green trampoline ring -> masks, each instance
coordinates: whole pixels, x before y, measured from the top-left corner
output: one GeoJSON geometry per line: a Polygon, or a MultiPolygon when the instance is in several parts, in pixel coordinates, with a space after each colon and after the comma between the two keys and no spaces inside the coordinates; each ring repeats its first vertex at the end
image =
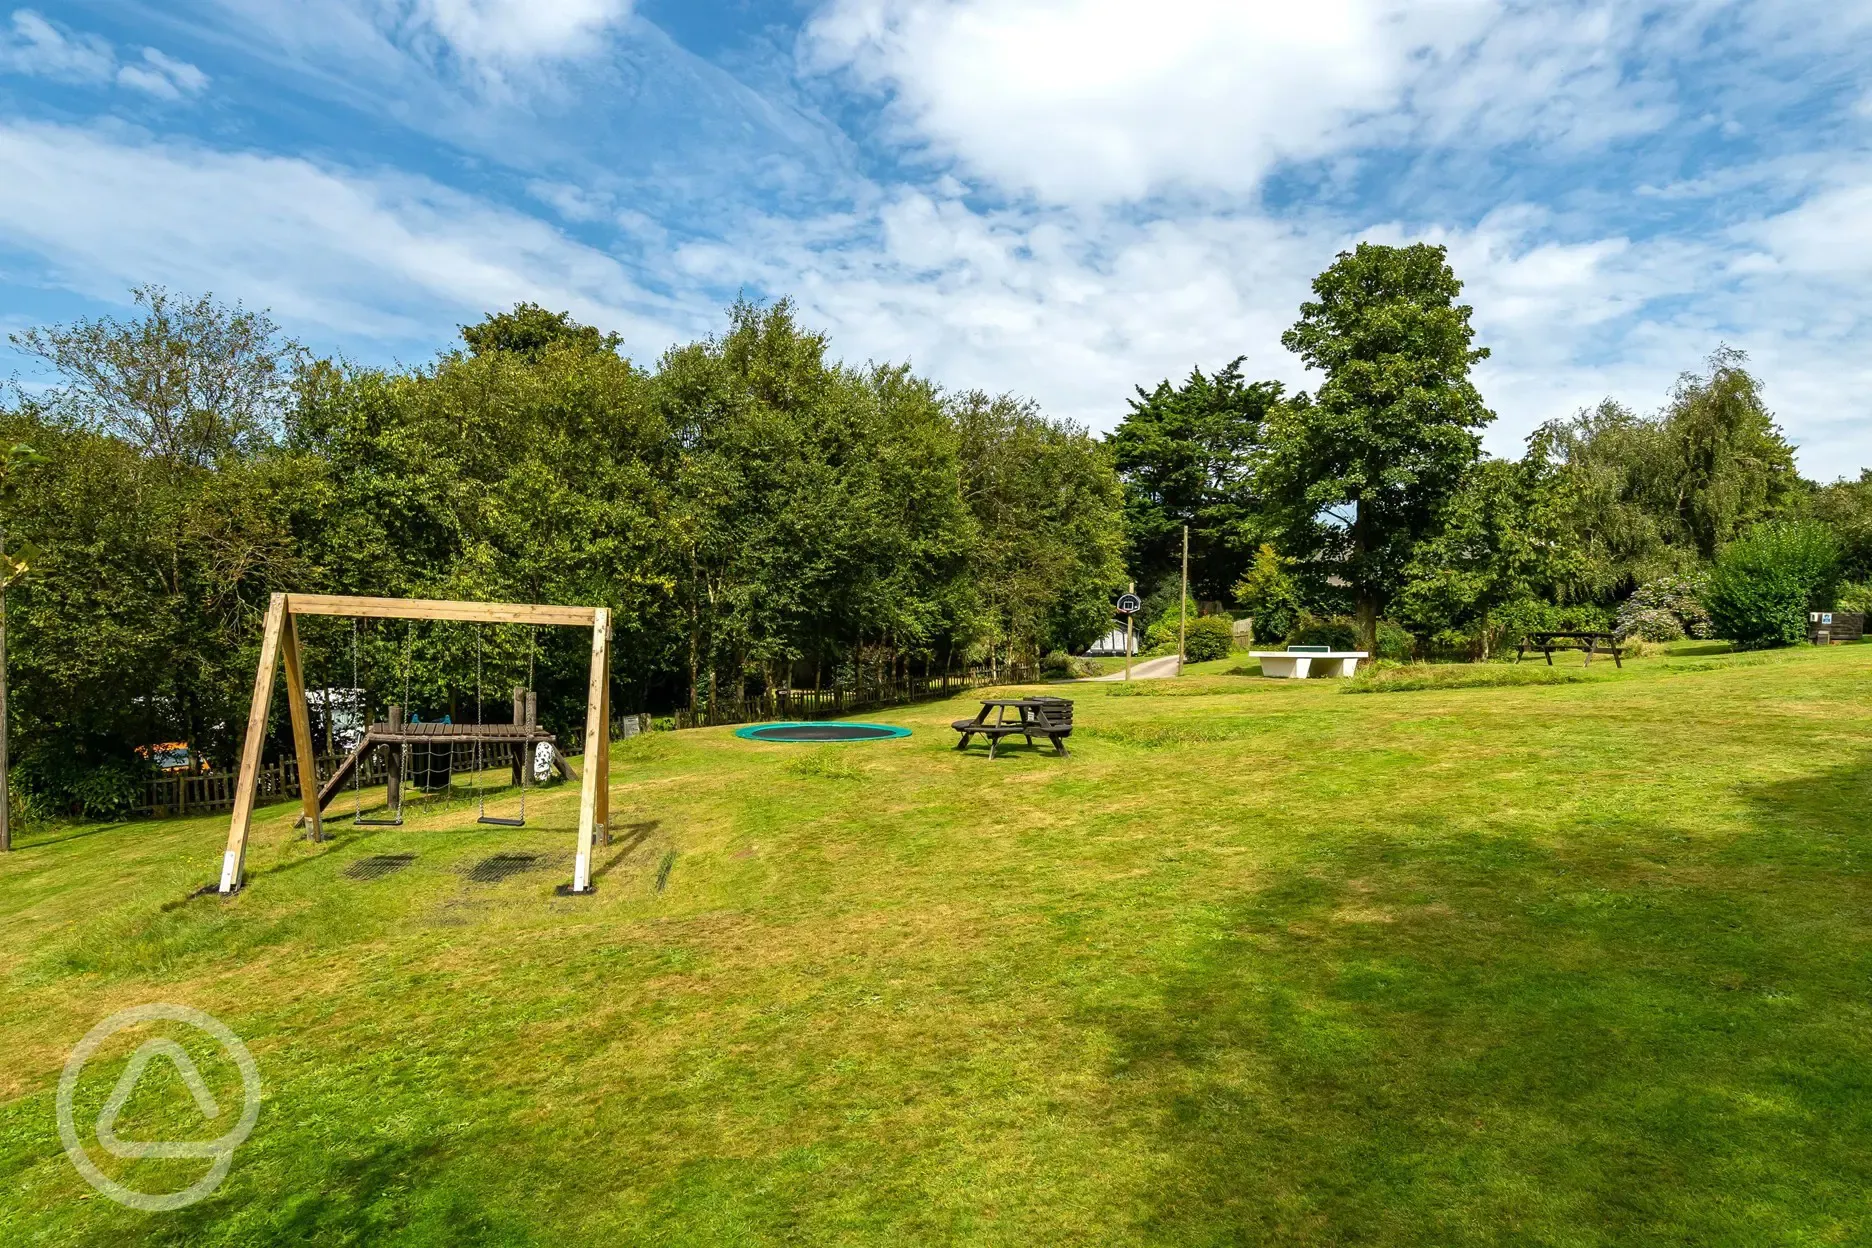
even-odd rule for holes
{"type": "Polygon", "coordinates": [[[734,736],[748,740],[789,743],[816,743],[855,742],[903,738],[911,735],[911,730],[901,726],[867,723],[828,722],[782,722],[749,725],[736,729],[734,736]]]}

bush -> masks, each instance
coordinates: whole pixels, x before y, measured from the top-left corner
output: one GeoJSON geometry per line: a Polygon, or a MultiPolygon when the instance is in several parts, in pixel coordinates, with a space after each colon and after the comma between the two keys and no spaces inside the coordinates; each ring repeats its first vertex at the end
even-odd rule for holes
{"type": "Polygon", "coordinates": [[[1829,529],[1812,521],[1759,523],[1744,536],[1723,549],[1710,576],[1705,601],[1717,633],[1744,648],[1796,644],[1806,638],[1807,612],[1832,597],[1839,575],[1842,554],[1837,539],[1829,529]]]}
{"type": "Polygon", "coordinates": [[[1325,618],[1303,613],[1286,639],[1288,644],[1318,646],[1323,645],[1335,650],[1354,650],[1358,648],[1358,632],[1353,622],[1345,617],[1325,618]]]}
{"type": "Polygon", "coordinates": [[[1646,641],[1667,642],[1684,638],[1709,639],[1716,635],[1708,611],[1702,601],[1706,588],[1700,580],[1683,576],[1665,576],[1647,583],[1636,590],[1618,610],[1612,630],[1622,639],[1635,636],[1646,641]]]}
{"type": "Polygon", "coordinates": [[[1872,613],[1872,582],[1858,582],[1841,585],[1834,595],[1832,609],[1838,611],[1864,613],[1872,613]]]}
{"type": "Polygon", "coordinates": [[[1233,651],[1233,634],[1232,621],[1225,616],[1213,615],[1189,621],[1185,645],[1185,659],[1190,662],[1200,662],[1225,658],[1233,651]]]}
{"type": "Polygon", "coordinates": [[[1378,623],[1374,659],[1405,663],[1413,657],[1415,650],[1415,640],[1411,633],[1399,624],[1391,620],[1381,619],[1378,623]]]}
{"type": "Polygon", "coordinates": [[[1264,543],[1260,546],[1253,563],[1232,589],[1236,602],[1254,619],[1257,636],[1269,642],[1276,642],[1286,637],[1294,626],[1300,613],[1300,596],[1297,584],[1286,570],[1293,561],[1280,556],[1273,546],[1264,543]]]}
{"type": "Polygon", "coordinates": [[[1041,659],[1040,668],[1043,674],[1056,676],[1070,675],[1072,669],[1072,659],[1062,650],[1052,650],[1041,659]]]}

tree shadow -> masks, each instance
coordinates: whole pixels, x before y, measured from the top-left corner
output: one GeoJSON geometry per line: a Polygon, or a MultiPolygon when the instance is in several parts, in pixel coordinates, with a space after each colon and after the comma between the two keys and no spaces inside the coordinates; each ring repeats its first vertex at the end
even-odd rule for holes
{"type": "MultiPolygon", "coordinates": [[[[1635,1243],[1672,1224],[1692,1243],[1746,1238],[1747,1217],[1785,1218],[1788,1227],[1856,1216],[1840,1185],[1872,1176],[1858,1146],[1853,1087],[1861,1085],[1842,950],[1814,947],[1810,916],[1826,897],[1806,894],[1796,912],[1759,887],[1759,873],[1714,865],[1701,849],[1681,849],[1682,874],[1663,878],[1652,869],[1660,847],[1680,843],[1676,831],[1632,823],[1613,852],[1503,834],[1404,839],[1385,834],[1343,838],[1324,855],[1217,909],[1206,939],[1168,945],[1139,991],[1084,1018],[1112,1041],[1109,1084],[1125,1102],[1114,1119],[1147,1125],[1162,1168],[1137,1230],[1162,1242],[1495,1243],[1504,1228],[1518,1227],[1528,1242],[1635,1243]],[[1788,1105],[1785,1114],[1737,1114],[1736,1103],[1788,1105]],[[1733,1200],[1740,1181],[1759,1205],[1745,1215],[1733,1200]],[[1812,1001],[1810,1017],[1790,1012],[1787,1000],[1812,1001]]],[[[1811,789],[1792,781],[1760,799],[1780,815],[1835,829],[1847,809],[1864,810],[1872,768],[1858,763],[1811,789]]]]}

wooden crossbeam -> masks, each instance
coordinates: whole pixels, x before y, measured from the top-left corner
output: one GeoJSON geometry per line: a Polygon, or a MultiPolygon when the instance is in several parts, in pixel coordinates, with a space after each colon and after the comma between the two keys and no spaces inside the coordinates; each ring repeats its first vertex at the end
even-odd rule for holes
{"type": "Polygon", "coordinates": [[[288,594],[286,607],[291,614],[422,620],[449,620],[474,622],[593,627],[599,608],[574,606],[405,599],[328,595],[288,594]]]}

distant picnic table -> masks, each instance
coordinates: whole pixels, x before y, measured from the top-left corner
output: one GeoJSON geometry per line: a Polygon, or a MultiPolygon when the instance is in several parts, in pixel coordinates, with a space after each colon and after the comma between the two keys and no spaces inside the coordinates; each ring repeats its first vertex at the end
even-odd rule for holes
{"type": "Polygon", "coordinates": [[[1615,634],[1608,632],[1580,631],[1550,631],[1528,633],[1517,646],[1517,664],[1530,649],[1544,652],[1549,667],[1553,665],[1552,656],[1556,641],[1568,639],[1585,642],[1585,665],[1589,666],[1602,641],[1614,659],[1615,665],[1622,670],[1622,648],[1615,634]]]}
{"type": "Polygon", "coordinates": [[[1050,740],[1059,755],[1069,754],[1063,739],[1073,733],[1072,701],[1061,697],[1039,697],[1000,699],[982,699],[980,713],[974,718],[953,721],[952,728],[962,734],[957,750],[965,750],[974,736],[981,735],[989,742],[989,758],[994,758],[997,743],[1002,737],[1023,736],[1031,746],[1036,736],[1050,740]],[[1010,720],[1007,713],[1012,709],[1016,716],[1010,720]]]}

